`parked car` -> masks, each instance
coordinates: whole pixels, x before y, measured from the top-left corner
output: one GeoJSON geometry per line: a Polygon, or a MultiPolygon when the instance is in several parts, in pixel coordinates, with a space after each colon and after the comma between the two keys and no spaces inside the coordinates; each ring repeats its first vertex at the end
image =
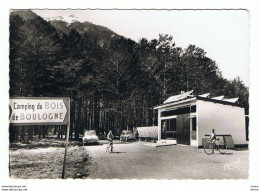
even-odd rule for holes
{"type": "Polygon", "coordinates": [[[106,133],[100,133],[98,137],[99,137],[99,140],[107,140],[107,136],[106,133]]]}
{"type": "Polygon", "coordinates": [[[123,130],[120,136],[120,141],[136,140],[135,139],[135,137],[131,131],[129,131],[123,130]]]}
{"type": "Polygon", "coordinates": [[[85,130],[84,135],[82,139],[83,143],[83,147],[85,143],[94,143],[98,144],[99,139],[94,130],[85,130]]]}

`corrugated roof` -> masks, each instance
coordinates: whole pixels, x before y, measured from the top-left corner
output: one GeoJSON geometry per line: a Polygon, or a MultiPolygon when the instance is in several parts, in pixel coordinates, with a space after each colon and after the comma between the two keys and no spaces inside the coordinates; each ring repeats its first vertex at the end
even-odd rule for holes
{"type": "Polygon", "coordinates": [[[223,100],[224,98],[223,94],[222,96],[214,97],[210,99],[220,100],[223,100]]]}
{"type": "Polygon", "coordinates": [[[194,95],[192,94],[194,90],[190,90],[192,91],[185,92],[178,95],[172,96],[168,98],[168,99],[164,101],[162,105],[155,106],[154,108],[157,109],[161,107],[167,107],[172,104],[176,104],[181,103],[186,100],[188,101],[192,101],[195,99],[189,100],[192,98],[213,102],[225,104],[234,106],[243,107],[237,103],[238,99],[239,98],[224,99],[224,95],[211,98],[209,98],[210,93],[203,94],[199,95],[194,95]]]}
{"type": "Polygon", "coordinates": [[[192,91],[185,92],[181,94],[169,97],[168,99],[163,102],[163,104],[164,104],[177,101],[182,100],[186,98],[192,94],[194,90],[190,90],[192,91]]]}
{"type": "Polygon", "coordinates": [[[236,103],[237,102],[239,98],[233,98],[229,99],[224,99],[223,101],[231,102],[232,103],[236,103]]]}
{"type": "Polygon", "coordinates": [[[209,97],[210,93],[206,93],[198,96],[202,97],[206,98],[209,97]]]}

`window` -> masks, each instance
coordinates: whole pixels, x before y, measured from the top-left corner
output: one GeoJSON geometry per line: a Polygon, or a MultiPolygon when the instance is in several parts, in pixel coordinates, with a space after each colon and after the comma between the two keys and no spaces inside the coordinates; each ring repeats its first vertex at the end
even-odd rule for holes
{"type": "Polygon", "coordinates": [[[172,118],[174,119],[170,119],[162,120],[161,122],[162,126],[161,131],[161,138],[164,139],[176,139],[176,118],[172,118]]]}
{"type": "Polygon", "coordinates": [[[197,128],[196,125],[197,127],[196,121],[196,117],[193,117],[192,120],[192,131],[196,131],[197,129],[197,128]]]}
{"type": "Polygon", "coordinates": [[[166,111],[161,112],[161,117],[165,117],[170,116],[179,115],[196,112],[196,105],[194,105],[190,107],[176,108],[175,109],[173,108],[172,110],[166,111]]]}
{"type": "Polygon", "coordinates": [[[172,119],[167,120],[167,131],[176,131],[176,118],[172,119]]]}
{"type": "Polygon", "coordinates": [[[190,119],[193,121],[191,121],[192,127],[191,137],[192,139],[196,139],[197,124],[196,120],[197,122],[196,117],[194,117],[190,119]]]}

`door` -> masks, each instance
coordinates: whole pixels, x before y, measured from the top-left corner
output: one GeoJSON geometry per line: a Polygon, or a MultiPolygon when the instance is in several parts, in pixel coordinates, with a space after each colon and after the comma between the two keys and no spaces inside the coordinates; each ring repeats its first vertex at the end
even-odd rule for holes
{"type": "Polygon", "coordinates": [[[172,118],[174,119],[170,119],[168,120],[168,124],[166,134],[166,137],[167,135],[166,139],[176,140],[176,118],[172,118]]]}
{"type": "Polygon", "coordinates": [[[161,122],[162,126],[161,131],[161,139],[166,139],[175,140],[176,138],[176,118],[171,118],[173,119],[162,120],[161,122]]]}
{"type": "Polygon", "coordinates": [[[186,117],[189,117],[189,114],[184,114],[182,115],[178,115],[176,120],[177,128],[176,126],[177,132],[177,144],[181,144],[190,145],[190,119],[186,117]]]}

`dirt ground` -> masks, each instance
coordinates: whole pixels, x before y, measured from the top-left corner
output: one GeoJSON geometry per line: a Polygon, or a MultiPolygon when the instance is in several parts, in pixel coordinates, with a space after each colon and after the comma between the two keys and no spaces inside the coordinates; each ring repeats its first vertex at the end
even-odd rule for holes
{"type": "MultiPolygon", "coordinates": [[[[202,149],[198,149],[187,146],[176,145],[159,147],[153,147],[153,143],[139,142],[121,144],[119,143],[114,143],[115,153],[105,153],[106,145],[101,142],[99,145],[78,146],[73,145],[69,146],[68,150],[66,170],[65,178],[112,179],[202,179],[248,179],[248,160],[249,150],[244,150],[240,151],[228,150],[227,154],[223,155],[216,153],[212,155],[206,155],[202,149]]],[[[46,148],[18,149],[10,151],[10,173],[12,178],[33,179],[50,179],[61,178],[62,168],[64,153],[64,147],[48,147],[46,148]]]]}
{"type": "MultiPolygon", "coordinates": [[[[28,179],[57,179],[62,177],[62,171],[64,158],[65,148],[65,140],[44,139],[39,141],[35,141],[29,144],[24,144],[18,143],[10,145],[10,151],[9,155],[10,159],[9,169],[11,178],[28,179]]],[[[89,155],[85,151],[85,149],[81,146],[81,142],[71,141],[68,148],[67,159],[66,165],[65,178],[78,178],[87,177],[91,173],[89,169],[91,161],[89,155]]]]}

